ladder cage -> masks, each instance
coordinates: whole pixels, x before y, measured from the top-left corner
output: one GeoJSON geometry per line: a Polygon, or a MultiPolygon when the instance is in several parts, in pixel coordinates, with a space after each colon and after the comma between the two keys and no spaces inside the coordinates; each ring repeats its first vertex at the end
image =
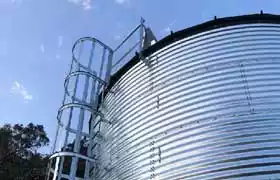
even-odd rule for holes
{"type": "Polygon", "coordinates": [[[107,168],[107,172],[110,168],[102,166],[100,159],[104,154],[101,153],[102,143],[104,140],[101,130],[103,125],[112,125],[111,121],[106,119],[103,114],[104,109],[102,105],[105,91],[110,79],[110,76],[122,67],[131,58],[131,54],[135,55],[135,52],[139,52],[141,56],[141,51],[146,48],[147,41],[155,40],[146,36],[150,34],[144,24],[143,18],[140,23],[113,51],[109,46],[94,38],[90,37],[84,37],[77,40],[74,44],[72,50],[72,61],[69,73],[65,79],[64,86],[65,92],[61,107],[59,108],[57,116],[57,128],[52,154],[48,168],[47,180],[52,180],[97,179],[101,174],[100,168],[107,168]],[[117,60],[113,62],[113,57],[117,60]]]}
{"type": "MultiPolygon", "coordinates": [[[[108,46],[94,38],[89,37],[85,37],[76,41],[72,50],[72,61],[70,70],[64,82],[65,93],[62,104],[57,115],[57,123],[58,121],[56,136],[52,151],[53,155],[50,157],[50,161],[48,173],[48,179],[92,179],[92,172],[97,163],[97,159],[92,150],[98,133],[94,128],[89,127],[89,120],[92,118],[103,117],[97,107],[98,98],[100,93],[103,92],[107,85],[109,80],[113,54],[113,50],[108,46]]],[[[92,122],[92,126],[96,125],[92,122]]]]}

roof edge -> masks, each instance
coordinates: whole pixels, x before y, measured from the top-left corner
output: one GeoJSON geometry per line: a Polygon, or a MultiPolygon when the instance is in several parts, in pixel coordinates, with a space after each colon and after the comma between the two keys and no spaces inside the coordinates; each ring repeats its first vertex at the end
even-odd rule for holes
{"type": "MultiPolygon", "coordinates": [[[[150,55],[160,49],[177,41],[190,36],[203,32],[224,27],[243,24],[254,24],[259,23],[257,24],[263,23],[280,24],[280,15],[264,13],[260,12],[262,13],[257,14],[253,14],[237,16],[218,18],[215,17],[214,19],[182,30],[175,32],[176,33],[171,32],[171,34],[158,41],[157,43],[144,50],[142,53],[143,56],[146,57],[150,55]]],[[[110,91],[112,87],[124,74],[136,64],[140,61],[138,53],[134,57],[114,74],[111,76],[109,84],[105,93],[110,91]]]]}

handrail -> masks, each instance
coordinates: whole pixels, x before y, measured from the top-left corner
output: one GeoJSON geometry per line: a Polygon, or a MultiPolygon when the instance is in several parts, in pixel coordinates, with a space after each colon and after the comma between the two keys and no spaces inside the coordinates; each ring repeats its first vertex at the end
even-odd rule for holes
{"type": "Polygon", "coordinates": [[[140,27],[145,26],[141,24],[139,24],[125,39],[121,42],[113,52],[114,52],[118,51],[121,46],[136,32],[140,27]]]}
{"type": "Polygon", "coordinates": [[[128,50],[130,51],[128,51],[115,63],[114,64],[113,66],[112,64],[112,69],[118,65],[127,55],[133,51],[133,49],[135,49],[140,42],[138,41],[137,43],[132,46],[133,47],[128,50]]]}
{"type": "Polygon", "coordinates": [[[83,155],[79,154],[81,153],[70,152],[66,152],[62,151],[64,152],[60,152],[54,153],[51,157],[50,155],[49,159],[52,159],[59,156],[71,156],[78,157],[92,162],[96,162],[94,161],[97,160],[90,157],[83,155]]]}

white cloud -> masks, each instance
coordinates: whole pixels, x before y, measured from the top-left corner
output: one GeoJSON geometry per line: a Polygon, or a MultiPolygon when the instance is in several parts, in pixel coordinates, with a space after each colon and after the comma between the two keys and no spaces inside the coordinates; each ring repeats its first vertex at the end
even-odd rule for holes
{"type": "Polygon", "coordinates": [[[88,10],[92,9],[92,0],[69,0],[67,1],[83,7],[84,10],[88,10]]]}
{"type": "Polygon", "coordinates": [[[86,10],[90,10],[92,8],[91,1],[92,0],[82,0],[82,5],[85,11],[86,10]]]}
{"type": "Polygon", "coordinates": [[[115,36],[114,37],[115,40],[120,40],[121,38],[121,36],[119,35],[117,35],[115,36]]]}
{"type": "Polygon", "coordinates": [[[165,35],[170,33],[174,27],[175,23],[176,25],[176,20],[174,20],[174,21],[168,24],[168,26],[167,26],[162,30],[162,34],[164,34],[165,35]]]}
{"type": "Polygon", "coordinates": [[[41,44],[40,47],[41,52],[44,53],[45,52],[45,48],[43,44],[41,44]]]}
{"type": "Polygon", "coordinates": [[[171,28],[169,26],[165,28],[162,30],[166,33],[170,33],[171,32],[171,28]]]}
{"type": "Polygon", "coordinates": [[[14,81],[12,86],[11,89],[11,93],[16,95],[20,95],[22,96],[24,100],[28,101],[29,100],[33,100],[33,96],[30,94],[29,93],[22,84],[21,85],[18,81],[14,81]]]}
{"type": "Polygon", "coordinates": [[[62,48],[61,47],[63,44],[63,36],[58,36],[57,44],[58,48],[62,48]]]}
{"type": "Polygon", "coordinates": [[[14,4],[21,4],[22,2],[22,0],[12,0],[11,2],[14,4]]]}
{"type": "Polygon", "coordinates": [[[131,1],[129,0],[116,0],[114,1],[118,4],[122,4],[129,3],[131,1]]]}

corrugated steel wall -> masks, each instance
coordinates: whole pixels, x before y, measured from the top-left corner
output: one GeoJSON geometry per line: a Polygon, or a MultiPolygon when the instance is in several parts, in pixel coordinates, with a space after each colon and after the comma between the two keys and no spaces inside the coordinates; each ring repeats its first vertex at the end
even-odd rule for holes
{"type": "Polygon", "coordinates": [[[136,180],[158,179],[162,180],[195,179],[199,180],[230,179],[267,179],[280,178],[280,25],[266,24],[252,24],[231,26],[202,33],[180,40],[156,52],[150,56],[151,68],[140,62],[123,75],[113,87],[105,99],[104,110],[106,118],[112,121],[112,125],[104,124],[102,130],[104,138],[101,146],[100,165],[98,179],[107,180],[136,180]]]}

